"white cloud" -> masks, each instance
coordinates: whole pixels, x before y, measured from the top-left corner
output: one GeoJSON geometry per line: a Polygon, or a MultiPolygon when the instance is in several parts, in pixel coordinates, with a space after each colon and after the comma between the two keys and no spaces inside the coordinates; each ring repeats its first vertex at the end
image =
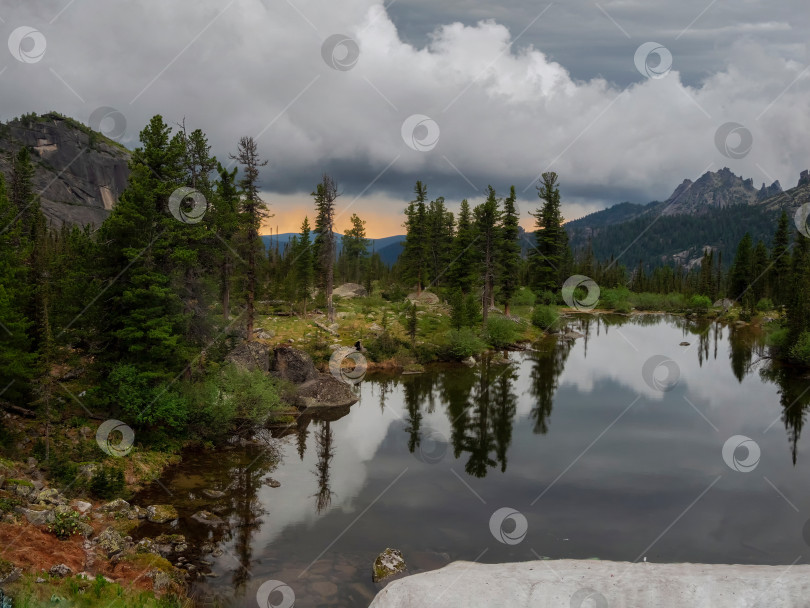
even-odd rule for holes
{"type": "MultiPolygon", "coordinates": [[[[725,68],[692,87],[681,83],[678,53],[667,77],[650,81],[637,74],[636,82],[625,89],[599,77],[580,81],[536,47],[517,47],[516,32],[488,19],[470,27],[457,23],[438,25],[427,48],[405,44],[380,0],[357,0],[326,5],[309,0],[278,4],[246,0],[229,5],[211,0],[192,2],[111,4],[100,0],[86,0],[69,7],[53,24],[48,23],[63,6],[55,2],[36,2],[4,10],[4,35],[23,24],[39,28],[49,41],[43,61],[25,66],[6,55],[0,95],[0,117],[5,120],[25,112],[55,109],[85,120],[100,104],[116,107],[128,117],[128,144],[152,114],[162,113],[170,124],[186,117],[188,125],[205,129],[222,159],[243,134],[259,135],[260,150],[271,162],[265,174],[267,190],[305,192],[325,168],[334,172],[352,198],[376,179],[363,198],[384,192],[407,201],[413,180],[427,178],[433,195],[476,197],[467,180],[479,188],[490,182],[503,192],[513,182],[522,192],[544,168],[560,172],[564,199],[575,200],[582,210],[630,198],[636,202],[665,198],[682,179],[725,166],[757,182],[778,179],[786,186],[794,185],[800,170],[808,167],[806,134],[810,125],[810,74],[803,65],[753,38],[744,38],[720,51],[725,54],[725,68]],[[438,145],[428,153],[407,148],[399,134],[403,120],[415,112],[430,116],[441,127],[438,145]],[[739,122],[753,132],[752,153],[739,160],[726,159],[714,146],[714,130],[727,121],[739,122]],[[352,71],[333,71],[321,58],[321,42],[336,32],[356,38],[361,56],[352,71]]],[[[762,30],[782,29],[781,21],[717,24],[711,27],[762,30]]],[[[642,40],[626,44],[626,70],[634,72],[633,53],[642,40]]],[[[520,196],[530,205],[537,201],[532,187],[520,196]]]]}

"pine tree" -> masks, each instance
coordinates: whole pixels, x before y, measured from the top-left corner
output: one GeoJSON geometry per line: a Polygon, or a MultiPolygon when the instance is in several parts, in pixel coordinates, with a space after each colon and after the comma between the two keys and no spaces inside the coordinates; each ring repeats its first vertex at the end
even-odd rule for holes
{"type": "Polygon", "coordinates": [[[216,183],[212,204],[213,208],[211,214],[214,233],[217,240],[212,244],[219,255],[219,287],[222,305],[223,315],[226,322],[230,319],[231,285],[236,253],[233,246],[235,236],[240,228],[239,195],[236,183],[237,168],[230,172],[218,164],[219,178],[216,183]]]}
{"type": "Polygon", "coordinates": [[[348,268],[347,279],[351,282],[359,283],[361,279],[361,271],[365,271],[369,254],[368,249],[370,242],[366,237],[365,226],[366,222],[360,219],[356,214],[352,214],[350,219],[351,225],[345,232],[342,240],[343,244],[343,256],[345,256],[348,268]]]}
{"type": "Polygon", "coordinates": [[[335,201],[340,195],[335,181],[328,175],[324,174],[321,181],[312,194],[315,200],[316,210],[314,254],[316,266],[318,271],[318,282],[326,297],[327,315],[330,322],[334,322],[334,309],[332,301],[332,293],[334,285],[334,267],[336,243],[334,231],[335,201]]]}
{"type": "Polygon", "coordinates": [[[766,295],[767,289],[768,251],[763,241],[759,240],[754,249],[752,258],[751,285],[751,291],[752,303],[756,303],[766,295]]]}
{"type": "Polygon", "coordinates": [[[477,235],[468,201],[464,199],[461,204],[456,230],[451,252],[452,260],[449,273],[450,285],[453,289],[458,289],[464,294],[470,294],[477,284],[479,263],[478,244],[479,237],[477,235]]]}
{"type": "Polygon", "coordinates": [[[747,292],[752,280],[753,260],[752,240],[750,235],[747,231],[739,243],[731,271],[729,297],[736,301],[742,299],[747,292]]]}
{"type": "Polygon", "coordinates": [[[417,294],[421,294],[422,289],[428,282],[428,237],[427,214],[425,203],[427,196],[427,188],[421,181],[417,181],[414,190],[416,197],[408,206],[406,210],[406,236],[400,261],[404,279],[416,284],[417,294]]]}
{"type": "Polygon", "coordinates": [[[260,167],[268,165],[267,161],[259,158],[257,146],[253,137],[242,137],[239,142],[237,154],[233,157],[243,168],[242,178],[239,183],[241,191],[241,204],[242,226],[245,233],[245,255],[247,263],[246,318],[246,339],[252,342],[255,311],[254,304],[258,288],[257,267],[263,252],[263,245],[259,236],[259,231],[265,218],[270,217],[265,204],[260,197],[258,182],[260,167]]]}
{"type": "Polygon", "coordinates": [[[774,238],[771,257],[772,265],[769,280],[771,287],[771,292],[774,302],[778,305],[783,305],[787,303],[787,299],[791,268],[790,254],[788,249],[790,236],[789,231],[789,222],[787,213],[783,209],[774,238]]]}
{"type": "Polygon", "coordinates": [[[511,185],[509,197],[504,200],[504,207],[501,231],[501,241],[499,251],[500,281],[500,298],[504,305],[504,315],[510,315],[510,303],[519,286],[520,253],[519,236],[519,217],[515,206],[516,200],[515,187],[511,185]]]}
{"type": "Polygon", "coordinates": [[[479,205],[474,209],[475,223],[477,231],[480,236],[483,283],[482,305],[483,309],[483,325],[487,324],[489,307],[494,304],[494,290],[497,274],[497,253],[500,248],[500,232],[499,228],[501,213],[495,191],[492,187],[488,185],[488,193],[485,202],[479,205]]]}
{"type": "Polygon", "coordinates": [[[531,282],[534,289],[539,292],[546,291],[557,291],[561,286],[561,269],[566,256],[567,242],[567,234],[562,226],[563,220],[560,208],[560,197],[556,172],[547,172],[542,174],[542,184],[537,187],[539,198],[544,201],[543,206],[533,214],[536,219],[536,228],[535,233],[536,249],[530,251],[531,273],[531,282]]]}
{"type": "Polygon", "coordinates": [[[310,226],[308,221],[308,217],[305,217],[301,227],[301,232],[298,241],[298,249],[294,260],[297,285],[297,297],[303,304],[303,315],[306,316],[307,302],[310,296],[310,290],[312,286],[314,269],[312,255],[312,247],[310,235],[310,226]]]}

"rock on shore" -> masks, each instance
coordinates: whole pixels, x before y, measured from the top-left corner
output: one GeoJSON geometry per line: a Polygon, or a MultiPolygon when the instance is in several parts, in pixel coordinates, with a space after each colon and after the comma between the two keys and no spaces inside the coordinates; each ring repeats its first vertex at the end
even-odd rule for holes
{"type": "Polygon", "coordinates": [[[810,565],[780,566],[633,563],[591,560],[550,560],[499,564],[454,562],[438,570],[406,577],[393,582],[378,594],[369,608],[419,608],[435,604],[440,597],[442,608],[527,608],[531,607],[560,608],[592,606],[596,608],[648,606],[659,608],[739,608],[763,605],[791,608],[805,607],[810,593],[810,565]]]}

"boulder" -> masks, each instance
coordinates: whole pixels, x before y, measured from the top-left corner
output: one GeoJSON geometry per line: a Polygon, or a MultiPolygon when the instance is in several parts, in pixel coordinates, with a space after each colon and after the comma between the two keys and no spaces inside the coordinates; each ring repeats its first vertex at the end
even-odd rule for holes
{"type": "Polygon", "coordinates": [[[63,578],[67,576],[71,576],[73,572],[71,568],[64,564],[60,564],[50,567],[49,574],[54,577],[63,578]]]}
{"type": "Polygon", "coordinates": [[[239,345],[235,348],[226,356],[226,360],[240,368],[251,371],[256,370],[267,372],[270,367],[270,347],[260,342],[246,342],[239,345]]]}
{"type": "Polygon", "coordinates": [[[60,494],[58,490],[51,488],[47,488],[40,491],[36,496],[36,502],[49,505],[63,505],[68,501],[60,494]]]}
{"type": "Polygon", "coordinates": [[[225,492],[207,488],[202,490],[203,495],[211,499],[218,499],[223,498],[226,494],[225,492]]]}
{"type": "Polygon", "coordinates": [[[461,361],[463,364],[469,367],[474,367],[476,364],[476,360],[471,356],[469,356],[461,361]]]}
{"type": "Polygon", "coordinates": [[[366,297],[368,295],[366,289],[361,285],[354,283],[345,283],[333,289],[333,296],[344,298],[366,297]]]}
{"type": "Polygon", "coordinates": [[[22,569],[15,566],[9,562],[4,560],[0,560],[0,585],[14,582],[20,579],[22,574],[22,569]]]}
{"type": "Polygon", "coordinates": [[[715,301],[713,305],[715,307],[720,307],[724,309],[729,309],[735,304],[733,300],[726,298],[715,301]]]}
{"type": "Polygon", "coordinates": [[[273,364],[272,373],[281,379],[297,384],[302,384],[316,379],[319,375],[309,354],[301,350],[287,346],[279,346],[274,351],[273,364]]]}
{"type": "Polygon", "coordinates": [[[549,560],[498,564],[454,562],[440,569],[405,577],[390,584],[377,594],[370,608],[414,608],[434,605],[440,596],[442,608],[489,608],[493,606],[566,608],[591,606],[596,607],[653,606],[657,608],[737,608],[759,605],[767,598],[767,605],[797,608],[806,604],[810,565],[780,566],[696,564],[684,563],[663,564],[644,562],[633,563],[591,560],[549,560]]]}
{"type": "Polygon", "coordinates": [[[384,328],[380,325],[376,323],[374,323],[369,327],[369,331],[375,334],[379,334],[383,332],[384,328]]]}
{"type": "Polygon", "coordinates": [[[438,295],[428,291],[422,291],[420,295],[415,292],[408,294],[407,298],[411,303],[425,304],[432,305],[439,304],[440,300],[438,295]]]}
{"type": "Polygon", "coordinates": [[[126,500],[119,498],[102,505],[99,509],[100,511],[105,512],[110,512],[114,513],[121,512],[129,512],[132,506],[126,500]]]}
{"type": "Polygon", "coordinates": [[[88,502],[76,499],[75,499],[70,502],[70,505],[74,507],[80,514],[85,514],[91,510],[92,504],[88,502]]]}
{"type": "Polygon", "coordinates": [[[375,583],[402,572],[406,569],[406,564],[401,552],[387,547],[384,552],[377,556],[373,564],[372,574],[372,578],[375,583]]]}
{"type": "Polygon", "coordinates": [[[164,504],[162,505],[151,505],[146,508],[146,519],[151,522],[156,523],[165,523],[178,519],[178,512],[174,506],[164,504]]]}
{"type": "Polygon", "coordinates": [[[108,527],[98,535],[96,542],[97,546],[105,553],[108,558],[122,552],[127,546],[126,540],[113,527],[108,527]]]}
{"type": "Polygon", "coordinates": [[[359,400],[349,385],[337,379],[330,374],[318,374],[316,378],[308,381],[298,386],[292,396],[293,403],[300,408],[345,407],[352,405],[359,400]]]}
{"type": "Polygon", "coordinates": [[[53,511],[51,508],[41,505],[31,505],[27,508],[23,507],[18,507],[14,510],[23,515],[31,524],[38,526],[46,525],[52,523],[55,519],[53,511]]]}
{"type": "Polygon", "coordinates": [[[272,330],[267,330],[260,328],[255,328],[254,331],[254,338],[261,340],[269,340],[275,337],[275,332],[272,330]]]}

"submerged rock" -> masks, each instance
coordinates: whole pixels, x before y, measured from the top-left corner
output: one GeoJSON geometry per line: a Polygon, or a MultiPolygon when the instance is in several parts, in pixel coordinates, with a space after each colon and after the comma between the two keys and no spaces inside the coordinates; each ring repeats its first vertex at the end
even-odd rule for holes
{"type": "Polygon", "coordinates": [[[378,582],[396,574],[403,572],[406,568],[405,560],[400,551],[390,548],[386,548],[384,552],[379,555],[374,562],[372,576],[374,582],[378,582]]]}
{"type": "Polygon", "coordinates": [[[202,490],[203,495],[211,499],[218,499],[222,498],[227,494],[223,491],[216,490],[205,488],[207,489],[202,490]]]}
{"type": "Polygon", "coordinates": [[[199,523],[212,526],[221,525],[225,524],[225,521],[220,518],[212,513],[205,510],[201,510],[192,515],[191,519],[199,523]]]}
{"type": "Polygon", "coordinates": [[[171,505],[151,505],[146,508],[146,519],[151,522],[156,523],[165,523],[174,520],[178,518],[178,513],[175,507],[171,505]]]}

